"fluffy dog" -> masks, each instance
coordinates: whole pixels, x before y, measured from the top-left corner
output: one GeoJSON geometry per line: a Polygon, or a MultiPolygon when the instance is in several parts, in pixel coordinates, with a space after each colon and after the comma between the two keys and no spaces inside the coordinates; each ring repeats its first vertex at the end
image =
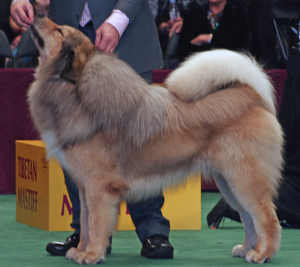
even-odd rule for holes
{"type": "Polygon", "coordinates": [[[273,201],[281,178],[283,134],[276,119],[272,85],[258,64],[246,55],[225,50],[219,50],[195,54],[170,75],[166,82],[166,88],[148,84],[125,63],[114,56],[97,51],[89,39],[76,29],[66,26],[59,26],[43,16],[37,16],[32,27],[32,36],[40,52],[40,64],[36,71],[35,80],[29,90],[28,99],[35,124],[46,144],[49,157],[56,157],[73,178],[79,189],[81,204],[81,233],[78,248],[69,249],[66,257],[79,263],[94,264],[105,260],[105,252],[109,237],[117,225],[118,207],[121,200],[136,201],[161,193],[164,188],[184,183],[188,175],[202,172],[206,178],[212,175],[227,200],[240,214],[246,232],[244,243],[233,248],[233,257],[245,257],[246,261],[262,263],[271,259],[278,251],[280,246],[281,230],[274,208],[273,201]]]}

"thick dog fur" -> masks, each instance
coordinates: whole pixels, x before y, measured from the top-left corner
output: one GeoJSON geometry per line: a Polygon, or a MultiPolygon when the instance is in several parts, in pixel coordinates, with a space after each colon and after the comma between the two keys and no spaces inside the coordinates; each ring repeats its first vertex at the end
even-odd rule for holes
{"type": "Polygon", "coordinates": [[[36,77],[27,95],[33,119],[46,144],[49,157],[56,157],[73,178],[79,189],[81,202],[81,234],[79,246],[68,251],[67,258],[80,263],[93,264],[105,260],[105,251],[110,234],[114,231],[117,222],[118,206],[121,200],[136,201],[160,193],[164,188],[184,183],[188,175],[202,172],[204,178],[212,175],[227,200],[240,214],[246,233],[244,243],[233,248],[233,257],[245,257],[246,261],[262,263],[271,259],[278,251],[280,246],[281,230],[274,209],[273,201],[281,178],[283,137],[280,126],[276,120],[272,85],[256,62],[245,55],[224,50],[218,50],[194,55],[173,72],[166,82],[166,88],[148,84],[126,64],[113,55],[108,55],[97,51],[87,37],[77,30],[67,26],[58,26],[45,17],[36,17],[32,29],[33,38],[40,51],[40,64],[36,71],[36,77]]]}

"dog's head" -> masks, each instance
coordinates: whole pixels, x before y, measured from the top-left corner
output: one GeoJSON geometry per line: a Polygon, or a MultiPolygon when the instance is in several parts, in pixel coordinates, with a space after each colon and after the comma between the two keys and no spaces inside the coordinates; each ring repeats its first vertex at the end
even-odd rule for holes
{"type": "Polygon", "coordinates": [[[40,14],[35,17],[33,25],[31,27],[32,37],[40,53],[39,65],[40,67],[46,64],[50,61],[52,61],[53,65],[62,78],[75,82],[76,82],[80,74],[89,55],[95,51],[94,46],[88,37],[75,28],[68,26],[59,26],[42,14],[40,14]]]}

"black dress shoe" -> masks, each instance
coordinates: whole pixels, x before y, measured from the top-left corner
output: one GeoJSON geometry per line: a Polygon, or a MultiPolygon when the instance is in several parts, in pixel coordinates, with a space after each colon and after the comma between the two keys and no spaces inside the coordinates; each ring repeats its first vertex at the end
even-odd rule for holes
{"type": "Polygon", "coordinates": [[[219,227],[219,225],[223,218],[228,218],[237,222],[241,222],[239,213],[230,207],[225,200],[226,199],[221,198],[219,201],[209,213],[207,216],[207,222],[208,226],[211,226],[212,224],[212,228],[215,229],[219,227]]]}
{"type": "MultiPolygon", "coordinates": [[[[46,251],[52,255],[59,256],[65,256],[68,250],[73,247],[77,247],[79,243],[80,239],[80,235],[78,234],[73,234],[67,238],[65,242],[54,241],[46,245],[46,251]]],[[[107,247],[106,254],[110,254],[111,252],[111,245],[107,247]]],[[[112,241],[112,237],[110,237],[110,245],[112,241]]]]}
{"type": "Polygon", "coordinates": [[[80,235],[78,234],[73,234],[67,238],[65,242],[55,241],[48,244],[47,243],[46,250],[47,252],[53,255],[58,256],[65,256],[68,250],[73,247],[77,247],[79,243],[80,239],[80,235]]]}
{"type": "Polygon", "coordinates": [[[173,253],[174,249],[173,247],[168,240],[167,236],[161,235],[155,235],[148,237],[145,244],[142,248],[141,253],[141,255],[147,257],[145,258],[160,259],[168,259],[173,258],[173,253]]]}

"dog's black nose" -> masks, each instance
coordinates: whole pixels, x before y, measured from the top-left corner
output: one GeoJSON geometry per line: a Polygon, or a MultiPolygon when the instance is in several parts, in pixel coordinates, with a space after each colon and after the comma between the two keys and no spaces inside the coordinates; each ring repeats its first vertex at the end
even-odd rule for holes
{"type": "Polygon", "coordinates": [[[39,12],[38,17],[41,18],[45,17],[45,14],[41,13],[40,14],[39,12]]]}

